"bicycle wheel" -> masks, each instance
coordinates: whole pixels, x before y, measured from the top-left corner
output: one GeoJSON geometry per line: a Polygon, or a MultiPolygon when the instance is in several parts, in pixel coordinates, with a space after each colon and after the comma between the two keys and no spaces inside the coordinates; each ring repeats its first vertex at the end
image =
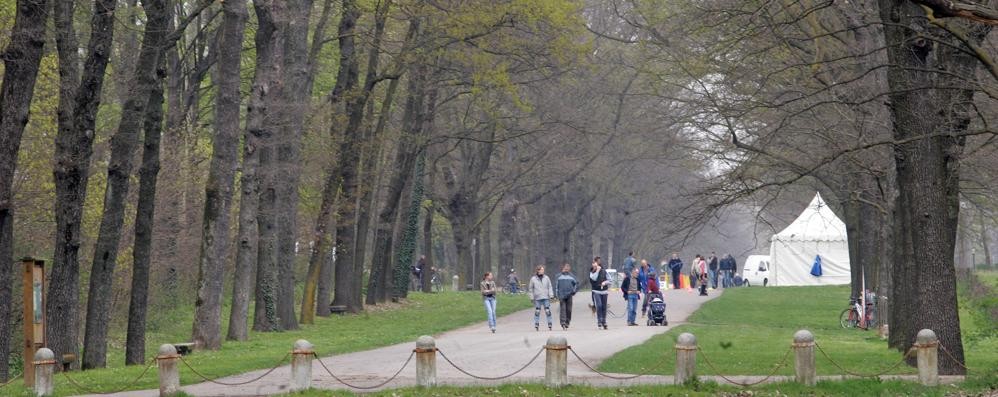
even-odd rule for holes
{"type": "Polygon", "coordinates": [[[842,327],[847,329],[856,327],[857,322],[856,321],[856,317],[852,308],[847,308],[842,311],[840,315],[840,324],[842,327]]]}

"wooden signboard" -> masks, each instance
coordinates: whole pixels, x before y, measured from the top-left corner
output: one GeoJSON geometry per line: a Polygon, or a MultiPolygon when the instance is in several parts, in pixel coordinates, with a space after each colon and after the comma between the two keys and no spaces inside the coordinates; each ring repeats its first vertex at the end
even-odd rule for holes
{"type": "Polygon", "coordinates": [[[22,260],[24,272],[23,277],[23,291],[24,357],[24,382],[26,387],[32,387],[34,379],[34,368],[32,364],[36,350],[45,346],[45,329],[44,325],[45,313],[45,294],[44,261],[28,257],[22,260]]]}

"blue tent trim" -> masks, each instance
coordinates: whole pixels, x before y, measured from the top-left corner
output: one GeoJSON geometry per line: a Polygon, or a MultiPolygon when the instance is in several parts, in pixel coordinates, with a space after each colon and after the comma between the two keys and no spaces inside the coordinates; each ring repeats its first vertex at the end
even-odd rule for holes
{"type": "Polygon", "coordinates": [[[814,263],[810,272],[811,275],[819,277],[822,276],[821,259],[820,255],[816,255],[814,263]]]}

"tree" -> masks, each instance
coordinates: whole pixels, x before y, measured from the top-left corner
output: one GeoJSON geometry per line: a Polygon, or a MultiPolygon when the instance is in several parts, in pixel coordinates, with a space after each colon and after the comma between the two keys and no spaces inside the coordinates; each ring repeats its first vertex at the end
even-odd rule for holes
{"type": "Polygon", "coordinates": [[[102,219],[90,277],[90,285],[87,303],[87,316],[82,367],[85,369],[106,367],[107,335],[110,322],[111,298],[111,284],[117,259],[117,254],[123,227],[125,207],[134,165],[134,154],[139,142],[138,137],[151,95],[159,81],[156,74],[168,32],[169,21],[168,4],[165,0],[143,0],[143,7],[148,18],[143,36],[142,45],[135,68],[134,84],[124,105],[118,130],[111,140],[111,160],[108,166],[108,182],[106,186],[102,219]]]}
{"type": "MultiPolygon", "coordinates": [[[[14,214],[12,186],[22,134],[29,117],[28,113],[43,52],[46,21],[46,0],[18,0],[14,26],[10,34],[10,41],[3,53],[4,69],[3,83],[0,87],[0,263],[8,264],[13,263],[14,214]]],[[[0,382],[6,381],[10,375],[7,359],[10,352],[9,342],[12,334],[11,313],[13,306],[5,303],[0,310],[0,382]]],[[[0,265],[0,301],[12,303],[13,266],[0,265]]]]}
{"type": "MultiPolygon", "coordinates": [[[[199,278],[192,339],[196,346],[205,349],[216,350],[221,347],[221,316],[224,273],[223,263],[228,258],[230,239],[230,211],[238,156],[240,121],[240,60],[246,22],[248,18],[247,6],[245,0],[230,0],[222,4],[223,19],[217,34],[217,48],[218,56],[214,80],[217,88],[212,158],[205,190],[205,205],[199,269],[199,278]]],[[[234,278],[247,277],[250,274],[237,274],[234,278]]]]}
{"type": "MultiPolygon", "coordinates": [[[[56,2],[54,16],[57,33],[56,40],[59,55],[60,83],[59,130],[56,139],[56,156],[54,170],[56,190],[56,238],[53,265],[46,304],[47,342],[57,357],[66,354],[78,355],[77,339],[78,331],[79,265],[80,231],[83,206],[86,196],[96,117],[114,32],[114,13],[117,0],[95,0],[88,45],[82,75],[78,73],[77,47],[72,26],[72,4],[58,4],[72,2],[56,2]]],[[[73,365],[80,365],[78,360],[73,365]]]]}

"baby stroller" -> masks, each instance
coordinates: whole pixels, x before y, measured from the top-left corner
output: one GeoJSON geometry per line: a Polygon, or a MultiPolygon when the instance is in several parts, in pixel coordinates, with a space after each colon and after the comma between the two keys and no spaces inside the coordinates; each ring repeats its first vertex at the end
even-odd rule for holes
{"type": "Polygon", "coordinates": [[[666,305],[661,294],[659,293],[653,293],[649,295],[649,310],[647,324],[649,326],[653,326],[658,325],[667,326],[668,324],[665,313],[666,305]]]}

